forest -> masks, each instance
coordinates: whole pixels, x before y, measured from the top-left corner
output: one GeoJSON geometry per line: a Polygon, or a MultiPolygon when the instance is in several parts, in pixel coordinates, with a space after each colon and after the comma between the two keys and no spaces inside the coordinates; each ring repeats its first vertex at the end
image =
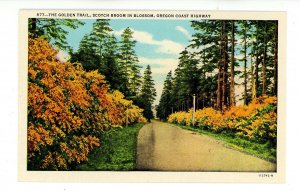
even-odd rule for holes
{"type": "Polygon", "coordinates": [[[192,101],[192,96],[196,95],[196,109],[201,109],[207,107],[211,107],[217,110],[222,111],[232,106],[235,106],[237,102],[242,102],[243,105],[248,105],[254,99],[261,96],[277,96],[278,62],[278,47],[277,43],[278,39],[278,26],[277,21],[243,21],[206,20],[202,21],[192,21],[191,25],[195,32],[189,45],[180,53],[179,64],[175,71],[168,74],[164,84],[163,95],[161,98],[158,110],[158,117],[165,120],[169,114],[176,111],[187,111],[193,106],[192,101]],[[237,90],[237,86],[243,87],[237,90]],[[239,98],[236,94],[242,94],[239,98]]]}

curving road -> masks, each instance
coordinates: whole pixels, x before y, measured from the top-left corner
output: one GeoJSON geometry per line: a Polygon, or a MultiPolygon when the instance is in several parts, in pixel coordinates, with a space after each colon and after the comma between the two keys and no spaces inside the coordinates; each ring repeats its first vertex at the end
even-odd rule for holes
{"type": "Polygon", "coordinates": [[[225,147],[223,142],[219,141],[208,136],[195,133],[191,131],[185,130],[167,123],[157,121],[153,121],[145,126],[140,130],[138,137],[137,150],[137,170],[144,170],[167,171],[229,171],[260,172],[272,172],[276,171],[276,164],[269,162],[247,154],[225,147]]]}

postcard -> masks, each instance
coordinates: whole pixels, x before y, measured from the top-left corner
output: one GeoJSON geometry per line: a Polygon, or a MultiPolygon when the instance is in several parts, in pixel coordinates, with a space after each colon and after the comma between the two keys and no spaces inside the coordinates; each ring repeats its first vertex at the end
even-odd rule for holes
{"type": "Polygon", "coordinates": [[[91,10],[21,10],[19,22],[19,162],[19,181],[79,182],[224,182],[283,183],[285,179],[285,123],[286,13],[280,12],[210,11],[91,10]]]}

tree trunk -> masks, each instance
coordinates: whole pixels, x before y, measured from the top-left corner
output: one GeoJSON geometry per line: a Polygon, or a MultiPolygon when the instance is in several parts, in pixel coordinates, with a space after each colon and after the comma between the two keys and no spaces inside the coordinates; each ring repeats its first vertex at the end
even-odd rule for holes
{"type": "Polygon", "coordinates": [[[247,29],[245,25],[244,41],[244,105],[245,105],[249,104],[247,103],[248,99],[247,88],[247,29]]]}
{"type": "Polygon", "coordinates": [[[214,98],[213,92],[211,92],[210,99],[210,107],[213,107],[215,103],[213,101],[213,96],[214,98]]]}
{"type": "Polygon", "coordinates": [[[263,50],[263,54],[262,69],[262,95],[266,95],[266,88],[267,84],[265,83],[267,83],[266,78],[266,56],[267,58],[266,52],[267,46],[266,42],[267,44],[266,40],[267,30],[267,26],[265,25],[264,35],[263,50]]]}
{"type": "Polygon", "coordinates": [[[220,59],[218,65],[218,73],[217,90],[217,101],[216,106],[217,110],[223,111],[222,110],[222,87],[223,67],[222,51],[223,41],[223,29],[224,31],[223,20],[221,25],[220,42],[219,48],[220,54],[220,59]]]}
{"type": "Polygon", "coordinates": [[[223,64],[223,74],[222,95],[222,105],[223,109],[228,106],[228,91],[227,86],[228,74],[228,70],[227,53],[227,36],[225,26],[226,23],[223,21],[224,28],[223,39],[223,50],[222,54],[223,64]]]}
{"type": "Polygon", "coordinates": [[[37,32],[37,19],[35,18],[31,18],[31,20],[32,24],[30,29],[29,29],[31,33],[33,38],[37,38],[38,37],[37,32]]]}
{"type": "Polygon", "coordinates": [[[218,67],[218,74],[217,89],[217,104],[216,102],[217,106],[216,104],[217,109],[221,111],[222,109],[221,97],[222,95],[222,80],[221,82],[222,78],[221,79],[222,75],[222,62],[220,59],[218,67]]]}
{"type": "Polygon", "coordinates": [[[231,52],[231,61],[230,70],[231,68],[230,73],[231,80],[230,87],[230,104],[231,106],[235,106],[235,83],[234,79],[235,75],[234,71],[235,61],[234,55],[235,51],[235,32],[234,21],[232,21],[232,29],[231,34],[232,32],[231,45],[232,46],[231,49],[232,49],[231,52]]]}
{"type": "Polygon", "coordinates": [[[253,58],[251,58],[251,88],[252,100],[256,98],[256,92],[255,77],[255,73],[254,69],[253,58]]]}
{"type": "Polygon", "coordinates": [[[256,55],[255,64],[255,85],[256,95],[255,97],[259,96],[258,95],[257,90],[259,86],[259,71],[258,73],[259,67],[259,58],[258,56],[259,52],[258,48],[259,50],[258,43],[258,37],[259,31],[258,33],[259,27],[259,21],[257,21],[256,30],[256,51],[255,49],[256,54],[255,57],[256,55]]]}
{"type": "Polygon", "coordinates": [[[278,92],[278,21],[276,21],[275,26],[275,40],[274,44],[275,42],[274,58],[274,95],[277,96],[278,92]]]}

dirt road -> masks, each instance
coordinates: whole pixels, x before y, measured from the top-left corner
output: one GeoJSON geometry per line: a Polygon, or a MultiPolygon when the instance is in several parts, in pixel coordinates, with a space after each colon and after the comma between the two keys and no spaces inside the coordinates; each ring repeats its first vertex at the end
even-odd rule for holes
{"type": "Polygon", "coordinates": [[[156,121],[153,122],[146,125],[141,129],[138,136],[137,153],[137,169],[140,170],[177,171],[240,171],[251,172],[249,171],[258,172],[272,172],[276,171],[276,164],[272,163],[238,151],[225,147],[223,142],[217,140],[205,135],[201,135],[169,124],[156,121]]]}

